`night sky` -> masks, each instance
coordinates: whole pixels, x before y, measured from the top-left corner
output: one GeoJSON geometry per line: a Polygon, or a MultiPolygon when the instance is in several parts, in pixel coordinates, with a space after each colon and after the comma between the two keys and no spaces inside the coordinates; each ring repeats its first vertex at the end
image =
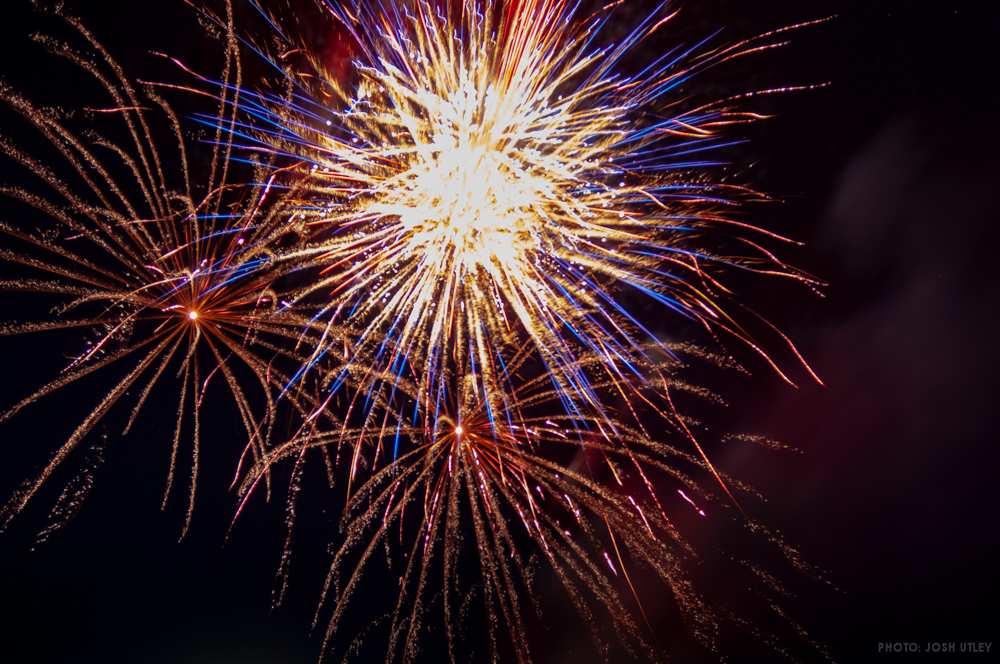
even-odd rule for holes
{"type": "MultiPolygon", "coordinates": [[[[778,26],[836,14],[830,24],[793,35],[793,45],[703,81],[728,89],[830,81],[830,88],[769,99],[764,108],[777,116],[749,130],[752,143],[736,155],[747,167],[745,177],[783,202],[753,210],[751,220],[807,242],[790,261],[831,282],[824,297],[767,282],[746,283],[744,297],[789,332],[827,384],[793,390],[759,365],[750,376],[705,373],[731,405],[718,416],[717,431],[762,433],[796,446],[798,453],[718,446],[712,452],[718,466],[753,485],[769,499],[751,510],[824,572],[822,580],[787,570],[778,574],[794,589],[793,616],[842,663],[891,660],[952,661],[952,657],[879,656],[880,641],[987,641],[1000,650],[997,602],[997,389],[997,193],[1000,181],[996,55],[1000,25],[983,2],[688,0],[678,21],[691,36],[724,27],[723,40],[749,36],[778,26]]],[[[207,424],[197,511],[189,538],[177,543],[185,509],[179,493],[165,513],[159,509],[172,431],[173,402],[154,403],[142,426],[125,440],[111,423],[92,493],[79,515],[49,541],[35,547],[35,533],[46,524],[44,508],[26,512],[0,540],[0,662],[315,662],[320,640],[309,628],[343,493],[315,491],[309,517],[300,521],[290,595],[282,608],[270,610],[271,588],[281,546],[281,504],[256,503],[224,543],[235,500],[227,488],[233,459],[244,443],[235,414],[207,424]]],[[[158,49],[209,63],[214,55],[192,35],[198,31],[181,0],[68,2],[134,76],[166,79],[177,74],[147,53],[158,49]]],[[[0,77],[42,103],[72,106],[76,81],[69,68],[30,43],[27,34],[54,25],[19,0],[12,0],[0,19],[0,77]]],[[[86,407],[79,391],[50,397],[0,429],[0,491],[5,496],[36,471],[86,407]]],[[[0,338],[0,404],[11,404],[58,371],[74,348],[70,335],[0,338]]],[[[535,652],[539,662],[591,662],[584,629],[557,615],[535,652]]],[[[354,607],[361,621],[381,611],[392,584],[370,588],[354,607]]],[[[3,318],[24,319],[40,312],[21,300],[8,300],[3,318]]],[[[0,182],[21,182],[18,166],[2,161],[0,182]]],[[[677,628],[665,619],[654,626],[668,642],[677,628]]],[[[13,220],[15,206],[0,201],[0,220],[13,220]]],[[[429,638],[427,662],[441,649],[429,638]]],[[[676,661],[700,661],[678,649],[676,661]]]]}

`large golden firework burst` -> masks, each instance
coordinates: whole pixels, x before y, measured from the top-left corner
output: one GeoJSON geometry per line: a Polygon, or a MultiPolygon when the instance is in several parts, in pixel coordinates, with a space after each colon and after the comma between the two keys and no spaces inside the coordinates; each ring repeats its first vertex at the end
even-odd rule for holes
{"type": "MultiPolygon", "coordinates": [[[[419,377],[421,408],[426,414],[449,371],[471,374],[495,415],[508,407],[504,362],[526,343],[561,392],[567,413],[603,414],[607,406],[593,392],[592,383],[610,378],[627,400],[642,399],[640,387],[661,379],[636,368],[651,357],[644,349],[663,340],[663,326],[634,315],[626,304],[645,297],[668,314],[743,341],[788,379],[757,343],[739,315],[723,280],[727,271],[744,270],[815,285],[815,279],[781,262],[763,243],[788,240],[740,221],[730,213],[740,202],[764,198],[748,188],[710,179],[716,153],[733,143],[722,131],[760,117],[728,99],[684,109],[674,91],[704,69],[773,45],[782,30],[723,48],[675,48],[627,74],[617,70],[629,52],[666,26],[674,15],[658,9],[619,43],[595,47],[611,7],[587,18],[565,2],[466,2],[320,3],[350,37],[356,51],[350,76],[335,75],[305,48],[292,49],[271,64],[284,69],[285,94],[222,87],[244,110],[235,128],[244,149],[283,164],[282,177],[300,190],[298,210],[315,235],[313,244],[283,257],[284,261],[317,260],[325,265],[323,276],[301,290],[296,301],[321,301],[324,320],[358,330],[351,340],[351,351],[372,363],[361,392],[387,394],[405,371],[419,377]],[[714,251],[728,242],[752,252],[744,256],[714,251]],[[578,369],[583,353],[603,359],[588,371],[578,369]]],[[[319,345],[316,359],[330,349],[319,345]]]]}

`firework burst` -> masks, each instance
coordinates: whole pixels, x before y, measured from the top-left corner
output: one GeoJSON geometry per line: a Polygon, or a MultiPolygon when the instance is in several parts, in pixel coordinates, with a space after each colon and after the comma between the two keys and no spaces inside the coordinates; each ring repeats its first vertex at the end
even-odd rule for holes
{"type": "Polygon", "coordinates": [[[283,57],[287,95],[222,87],[245,111],[235,128],[241,148],[279,161],[302,194],[298,209],[318,241],[284,260],[319,260],[326,266],[322,276],[298,295],[303,302],[318,295],[325,320],[357,329],[351,351],[373,362],[361,393],[388,392],[406,371],[418,377],[421,409],[432,409],[435,394],[451,369],[471,375],[494,414],[507,408],[505,362],[526,343],[558,388],[567,414],[604,414],[607,406],[594,396],[593,382],[611,379],[629,401],[659,376],[636,369],[649,361],[648,342],[660,344],[662,334],[623,304],[642,297],[712,333],[738,338],[784,375],[733,313],[724,273],[742,269],[815,286],[815,279],[782,263],[762,243],[789,240],[738,221],[730,212],[741,203],[765,198],[744,187],[709,180],[710,169],[723,163],[717,153],[736,142],[721,132],[761,117],[738,107],[744,95],[679,111],[678,88],[705,69],[775,44],[783,30],[720,49],[700,43],[670,50],[626,75],[616,70],[637,46],[665,27],[673,16],[661,6],[619,43],[595,47],[609,13],[582,16],[566,2],[435,2],[322,4],[350,36],[357,51],[353,75],[342,81],[306,52],[304,65],[290,66],[283,57]],[[581,353],[603,358],[588,372],[579,370],[581,353]],[[751,254],[735,255],[710,249],[728,244],[751,254]]]}
{"type": "MultiPolygon", "coordinates": [[[[559,415],[561,396],[546,375],[530,371],[522,377],[529,353],[511,359],[511,408],[503,420],[493,418],[473,376],[456,377],[438,400],[433,418],[381,428],[376,436],[368,426],[304,435],[274,447],[246,477],[241,490],[246,497],[282,460],[294,461],[287,539],[276,602],[284,597],[303,458],[310,450],[327,449],[338,458],[346,438],[361,437],[350,452],[363,450],[360,465],[376,470],[349,496],[315,621],[326,619],[324,654],[350,656],[365,652],[370,640],[385,644],[385,661],[414,661],[436,610],[445,631],[450,661],[468,661],[474,650],[463,630],[470,616],[484,612],[488,639],[479,645],[496,662],[509,655],[522,662],[532,661],[532,623],[545,623],[544,579],[555,581],[597,650],[605,652],[616,642],[633,657],[658,661],[665,645],[652,633],[643,603],[652,600],[663,611],[663,595],[649,592],[650,584],[667,590],[681,619],[702,646],[716,652],[721,634],[735,623],[710,603],[689,571],[699,556],[675,524],[676,516],[688,510],[703,520],[709,510],[721,517],[732,507],[726,494],[703,486],[708,464],[687,449],[687,428],[699,425],[693,419],[667,421],[668,432],[659,441],[625,421],[612,421],[614,441],[601,432],[610,424],[606,416],[584,418],[559,415]],[[349,642],[339,638],[366,577],[387,575],[399,588],[384,621],[349,642]],[[479,583],[470,582],[462,570],[479,569],[479,583]],[[666,501],[659,497],[666,490],[675,495],[666,501]]],[[[681,359],[659,364],[671,390],[701,399],[714,396],[680,378],[681,359]]],[[[675,357],[711,363],[725,362],[690,346],[671,347],[675,357]]],[[[793,550],[769,533],[768,537],[797,567],[803,567],[793,550]]],[[[750,495],[752,489],[727,476],[726,485],[750,495]]],[[[577,369],[586,370],[603,360],[585,356],[577,369]]],[[[398,391],[412,396],[418,384],[405,380],[398,391]]],[[[594,385],[596,392],[614,391],[612,381],[594,385]]],[[[776,594],[783,591],[771,577],[765,577],[776,594]]],[[[761,578],[749,577],[745,583],[757,586],[761,578]]]]}
{"type": "MultiPolygon", "coordinates": [[[[1,282],[4,290],[60,299],[48,321],[4,325],[0,330],[5,335],[71,330],[78,332],[82,348],[57,377],[1,414],[5,421],[36,401],[99,372],[117,371],[118,380],[71,433],[39,475],[15,495],[4,512],[5,522],[21,511],[63,461],[131,391],[134,396],[124,432],[131,430],[157,386],[167,389],[178,404],[164,503],[174,482],[179,450],[188,443],[191,451],[191,479],[184,533],[188,529],[194,504],[200,452],[200,415],[208,386],[224,382],[239,413],[248,441],[244,454],[260,458],[268,444],[274,420],[272,388],[288,382],[280,360],[292,360],[292,370],[308,356],[296,350],[298,343],[315,344],[309,322],[284,306],[273,286],[294,267],[274,261],[273,252],[296,241],[296,230],[272,191],[230,184],[227,135],[217,133],[208,163],[189,168],[188,146],[173,109],[151,88],[137,89],[103,47],[77,19],[62,15],[87,50],[82,54],[66,42],[42,36],[36,38],[45,48],[80,68],[106,96],[106,105],[89,109],[93,118],[113,118],[112,140],[92,129],[77,134],[57,112],[38,108],[8,87],[0,88],[0,100],[36,130],[59,155],[60,161],[42,162],[4,135],[3,152],[47,187],[40,193],[25,187],[5,186],[1,193],[41,215],[41,221],[0,225],[0,231],[10,239],[0,258],[34,272],[33,276],[1,282]],[[177,145],[177,151],[164,155],[158,145],[177,145]],[[204,173],[206,178],[200,185],[192,174],[204,173]]],[[[238,81],[238,55],[227,47],[225,79],[238,81]]],[[[302,393],[289,396],[289,401],[301,409],[302,393]]]]}

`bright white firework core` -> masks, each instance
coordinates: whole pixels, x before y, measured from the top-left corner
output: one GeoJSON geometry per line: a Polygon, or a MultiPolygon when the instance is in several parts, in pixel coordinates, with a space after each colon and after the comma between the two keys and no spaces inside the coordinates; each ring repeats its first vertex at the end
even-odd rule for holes
{"type": "Polygon", "coordinates": [[[527,164],[516,148],[516,137],[523,136],[536,116],[528,103],[511,104],[509,100],[501,100],[492,88],[482,89],[467,78],[458,89],[445,97],[426,90],[418,99],[422,108],[421,140],[413,144],[407,169],[385,183],[370,210],[377,214],[398,218],[409,251],[426,257],[430,262],[448,264],[459,273],[475,272],[477,268],[509,267],[538,245],[541,219],[539,214],[552,194],[552,180],[538,174],[537,166],[527,164]]]}

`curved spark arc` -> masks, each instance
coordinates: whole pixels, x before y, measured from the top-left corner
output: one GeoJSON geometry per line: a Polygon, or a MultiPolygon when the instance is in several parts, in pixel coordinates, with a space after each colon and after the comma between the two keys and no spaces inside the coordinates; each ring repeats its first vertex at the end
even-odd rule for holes
{"type": "MultiPolygon", "coordinates": [[[[95,117],[120,121],[108,127],[124,137],[115,141],[93,132],[76,133],[56,113],[39,108],[7,86],[0,90],[0,100],[33,127],[60,156],[62,161],[41,162],[5,136],[1,138],[5,154],[48,188],[44,195],[23,187],[4,187],[0,193],[39,213],[44,222],[35,230],[26,223],[1,225],[0,229],[18,248],[0,251],[0,259],[29,269],[37,276],[0,282],[2,290],[62,298],[51,321],[0,326],[1,335],[77,329],[89,342],[57,377],[0,415],[4,421],[44,397],[97,373],[116,369],[124,375],[74,429],[36,479],[26,484],[3,509],[3,525],[22,511],[61,464],[130,391],[136,392],[123,434],[131,431],[157,387],[171,389],[178,404],[163,502],[165,507],[175,480],[179,452],[188,434],[191,448],[190,488],[182,536],[187,532],[193,512],[201,446],[201,413],[208,386],[222,382],[230,393],[248,440],[239,463],[261,458],[268,447],[275,418],[273,393],[291,379],[286,364],[293,370],[309,356],[299,349],[337,331],[319,327],[281,302],[274,284],[300,267],[276,262],[273,254],[295,234],[281,200],[269,186],[256,191],[230,182],[228,135],[220,131],[206,164],[191,165],[187,141],[172,107],[148,86],[137,90],[118,63],[77,19],[57,11],[86,49],[81,53],[71,44],[42,35],[36,38],[48,51],[75,66],[100,89],[110,105],[89,109],[95,117]],[[176,153],[160,153],[160,145],[177,145],[176,153]]],[[[239,83],[239,54],[231,41],[225,49],[224,80],[239,83]]],[[[289,397],[294,408],[308,414],[316,405],[301,393],[289,397]]]]}
{"type": "Polygon", "coordinates": [[[817,286],[814,278],[781,262],[763,243],[791,241],[733,218],[731,209],[766,197],[742,186],[706,181],[706,170],[723,163],[717,153],[737,142],[725,136],[725,128],[761,117],[740,108],[736,97],[678,112],[677,88],[705,69],[775,45],[781,30],[714,51],[704,42],[668,51],[631,76],[615,71],[630,52],[665,26],[674,15],[661,6],[618,44],[594,47],[607,15],[578,18],[576,7],[561,1],[465,2],[320,3],[351,34],[356,47],[355,80],[340,82],[306,52],[304,73],[275,59],[270,62],[287,77],[287,95],[222,87],[240,101],[243,113],[234,128],[241,149],[289,162],[289,178],[301,189],[300,209],[317,239],[316,245],[284,256],[284,261],[315,260],[325,264],[324,276],[301,292],[302,301],[325,300],[319,311],[332,322],[358,329],[350,349],[374,362],[359,400],[395,389],[382,375],[409,372],[421,378],[422,409],[429,412],[445,373],[469,364],[494,413],[502,410],[506,385],[502,365],[526,342],[558,388],[567,414],[605,413],[608,407],[594,396],[593,382],[611,379],[635,399],[641,387],[660,381],[658,374],[638,372],[648,341],[660,343],[659,334],[621,302],[642,297],[709,331],[738,338],[790,382],[725,303],[730,293],[722,280],[726,271],[746,270],[817,286]],[[732,256],[707,249],[730,238],[757,255],[732,256]],[[604,358],[594,373],[572,369],[581,353],[604,358]]]}

